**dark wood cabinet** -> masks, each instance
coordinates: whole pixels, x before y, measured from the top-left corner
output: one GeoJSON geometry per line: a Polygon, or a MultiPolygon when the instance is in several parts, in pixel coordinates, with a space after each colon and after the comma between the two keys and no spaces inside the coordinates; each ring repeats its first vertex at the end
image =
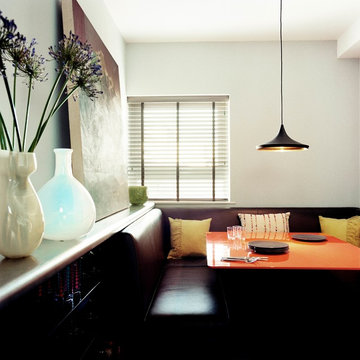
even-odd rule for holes
{"type": "Polygon", "coordinates": [[[30,359],[66,360],[134,359],[133,350],[137,346],[136,337],[139,328],[133,326],[133,314],[129,309],[132,304],[128,297],[131,278],[125,271],[127,258],[121,257],[121,240],[118,236],[124,228],[154,208],[154,203],[148,202],[143,205],[132,206],[97,222],[91,232],[83,238],[72,241],[54,241],[44,240],[31,256],[21,259],[7,259],[0,255],[0,360],[30,359]]]}
{"type": "Polygon", "coordinates": [[[25,359],[31,357],[38,359],[113,359],[120,358],[120,352],[117,345],[118,341],[113,330],[109,331],[108,326],[108,319],[111,311],[105,304],[108,292],[106,288],[104,279],[109,276],[106,263],[106,252],[109,246],[104,243],[73,262],[42,283],[8,304],[0,310],[1,334],[0,342],[2,359],[25,359]]]}

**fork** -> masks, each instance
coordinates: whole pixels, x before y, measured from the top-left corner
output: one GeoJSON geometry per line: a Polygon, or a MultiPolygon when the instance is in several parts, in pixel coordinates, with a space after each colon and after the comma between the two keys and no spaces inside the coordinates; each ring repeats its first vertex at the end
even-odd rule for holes
{"type": "Polygon", "coordinates": [[[256,256],[252,257],[250,256],[246,256],[244,257],[223,257],[222,256],[221,261],[243,261],[248,263],[252,263],[259,260],[264,261],[268,260],[268,257],[262,257],[256,256]]]}
{"type": "Polygon", "coordinates": [[[269,258],[265,257],[247,257],[245,261],[247,263],[253,263],[259,260],[265,260],[265,261],[269,258]]]}

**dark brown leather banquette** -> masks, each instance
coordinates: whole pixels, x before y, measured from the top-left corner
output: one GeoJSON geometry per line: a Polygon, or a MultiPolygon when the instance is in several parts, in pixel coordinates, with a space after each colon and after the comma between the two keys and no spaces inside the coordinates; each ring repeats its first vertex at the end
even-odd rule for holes
{"type": "Polygon", "coordinates": [[[360,209],[353,207],[337,207],[297,208],[293,207],[249,208],[240,207],[232,208],[163,206],[152,210],[123,230],[116,238],[116,259],[122,272],[121,301],[124,307],[126,331],[132,328],[132,338],[136,340],[143,330],[147,353],[152,346],[152,352],[159,358],[160,348],[166,359],[170,351],[173,360],[177,354],[179,358],[197,359],[203,357],[205,348],[212,349],[211,344],[226,336],[228,320],[228,309],[221,283],[215,271],[206,266],[206,259],[195,258],[175,260],[167,260],[167,255],[170,248],[170,234],[169,217],[185,219],[201,219],[212,218],[210,231],[225,231],[226,226],[239,224],[238,212],[256,214],[290,212],[289,225],[291,232],[320,232],[319,215],[335,218],[348,218],[355,215],[360,215],[360,209]],[[188,356],[191,348],[193,357],[188,356]],[[195,354],[193,349],[198,349],[199,353],[195,354]],[[200,339],[207,341],[207,346],[200,339]]]}
{"type": "Polygon", "coordinates": [[[355,215],[360,215],[360,209],[355,207],[269,207],[259,208],[237,207],[231,208],[163,206],[154,209],[149,212],[122,231],[120,235],[122,249],[119,259],[123,258],[123,262],[127,264],[127,277],[132,279],[131,284],[131,290],[127,293],[134,295],[133,304],[139,303],[140,317],[147,321],[164,321],[170,317],[172,322],[176,319],[190,320],[199,319],[204,319],[213,316],[217,319],[226,317],[226,305],[219,290],[219,284],[213,271],[207,267],[204,259],[167,260],[167,254],[170,248],[170,234],[169,217],[185,219],[201,219],[212,218],[210,231],[225,231],[227,225],[240,224],[238,213],[260,214],[269,213],[290,212],[289,225],[291,232],[320,232],[319,215],[335,218],[348,218],[355,215]],[[183,297],[189,300],[187,304],[178,300],[183,297]],[[208,301],[198,301],[206,294],[208,301]],[[203,308],[207,307],[207,311],[203,308]]]}
{"type": "MultiPolygon", "coordinates": [[[[227,317],[225,302],[214,271],[206,266],[206,258],[196,258],[173,260],[166,260],[167,252],[164,248],[164,243],[170,240],[164,238],[163,231],[162,212],[158,209],[154,209],[122,231],[123,250],[129,264],[129,271],[134,281],[131,285],[132,293],[140,297],[141,308],[138,309],[141,313],[144,320],[148,322],[159,323],[167,322],[170,317],[171,321],[183,321],[191,323],[207,321],[212,322],[216,320],[223,321],[227,317]]],[[[134,299],[133,304],[138,301],[134,299]]]]}

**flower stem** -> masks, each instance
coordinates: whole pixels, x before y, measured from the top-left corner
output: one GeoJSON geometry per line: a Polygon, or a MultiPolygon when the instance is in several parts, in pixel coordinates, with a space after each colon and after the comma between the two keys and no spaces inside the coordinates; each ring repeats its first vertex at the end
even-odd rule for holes
{"type": "Polygon", "coordinates": [[[15,107],[16,105],[16,87],[17,71],[18,67],[15,65],[14,73],[13,78],[14,78],[13,83],[13,103],[15,107]]]}
{"type": "Polygon", "coordinates": [[[65,98],[55,107],[54,108],[54,109],[51,114],[52,117],[64,104],[72,95],[78,88],[80,86],[77,86],[71,89],[71,90],[65,98]]]}
{"type": "Polygon", "coordinates": [[[64,72],[65,69],[65,65],[59,72],[57,77],[52,87],[50,92],[43,110],[39,124],[37,129],[36,134],[29,148],[28,152],[33,152],[41,137],[43,130],[41,131],[45,116],[49,103],[58,84],[64,72]]]}
{"type": "MultiPolygon", "coordinates": [[[[15,66],[13,78],[13,102],[15,108],[16,106],[16,88],[17,70],[18,68],[16,64],[15,66]]],[[[12,144],[14,144],[15,138],[15,128],[13,125],[12,130],[12,144]]]]}
{"type": "Polygon", "coordinates": [[[10,149],[12,152],[13,148],[10,137],[9,136],[5,123],[1,113],[0,114],[0,128],[1,148],[5,150],[7,149],[6,145],[5,136],[9,146],[10,149]]]}
{"type": "MultiPolygon", "coordinates": [[[[48,116],[46,120],[43,124],[41,128],[40,135],[41,136],[46,127],[48,122],[53,115],[58,111],[67,100],[71,97],[73,93],[77,90],[78,86],[75,86],[70,92],[61,102],[61,103],[56,106],[54,105],[53,109],[52,110],[48,116]]],[[[55,104],[59,102],[57,100],[57,102],[55,104]]]]}
{"type": "Polygon", "coordinates": [[[3,126],[0,122],[0,149],[5,150],[7,149],[6,144],[5,136],[3,128],[3,126]]]}
{"type": "Polygon", "coordinates": [[[27,133],[30,107],[31,92],[32,86],[32,76],[30,76],[29,79],[29,85],[27,101],[26,112],[25,120],[23,137],[22,148],[25,149],[27,133]]]}
{"type": "MultiPolygon", "coordinates": [[[[47,118],[47,122],[54,113],[54,110],[59,102],[65,90],[67,85],[67,81],[65,81],[52,107],[47,118]]],[[[70,73],[69,77],[71,75],[70,73]]]]}
{"type": "MultiPolygon", "coordinates": [[[[3,60],[0,55],[0,69],[4,82],[7,94],[8,97],[13,118],[13,125],[15,128],[16,135],[19,149],[19,151],[22,151],[21,143],[21,139],[19,131],[19,127],[15,108],[13,102],[9,85],[4,65],[3,60]]],[[[3,121],[2,120],[3,126],[5,125],[3,121]]],[[[13,145],[12,143],[12,147],[13,149],[13,145]]]]}

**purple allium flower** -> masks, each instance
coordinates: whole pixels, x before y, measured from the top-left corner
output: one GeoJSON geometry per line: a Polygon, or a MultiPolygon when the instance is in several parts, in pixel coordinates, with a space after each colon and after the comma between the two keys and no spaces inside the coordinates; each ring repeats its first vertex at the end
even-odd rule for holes
{"type": "Polygon", "coordinates": [[[33,47],[37,44],[35,39],[33,39],[28,47],[26,45],[24,41],[17,47],[12,48],[7,50],[7,57],[19,71],[18,75],[28,77],[32,80],[42,81],[46,80],[47,76],[44,65],[45,63],[45,58],[36,54],[35,47],[33,47]]]}
{"type": "Polygon", "coordinates": [[[74,74],[74,76],[69,80],[76,86],[83,90],[90,99],[97,98],[99,94],[103,93],[102,91],[98,90],[96,86],[99,81],[100,77],[102,76],[100,61],[94,52],[88,52],[88,61],[80,67],[78,69],[74,74]]]}
{"type": "Polygon", "coordinates": [[[78,36],[70,32],[68,37],[64,35],[61,41],[59,41],[57,49],[51,47],[49,48],[50,52],[49,53],[58,63],[57,71],[63,71],[68,80],[74,85],[72,89],[80,87],[89,98],[96,98],[98,94],[102,93],[95,86],[99,81],[102,74],[101,69],[100,61],[89,43],[83,43],[79,40],[78,36]]]}
{"type": "Polygon", "coordinates": [[[12,48],[20,46],[24,41],[25,43],[26,38],[18,32],[16,32],[17,28],[16,24],[15,24],[14,20],[10,20],[2,15],[2,13],[0,10],[0,51],[4,51],[12,48]]]}
{"type": "MultiPolygon", "coordinates": [[[[13,120],[6,123],[0,112],[0,148],[13,150],[17,147],[19,151],[25,151],[31,96],[34,80],[41,81],[46,80],[47,75],[44,68],[45,60],[42,56],[36,54],[35,48],[36,42],[34,38],[27,46],[25,37],[18,32],[14,20],[9,20],[0,13],[0,75],[3,79],[11,110],[13,120]],[[23,136],[19,136],[21,131],[18,121],[15,107],[16,87],[16,79],[18,75],[27,78],[28,91],[23,136]],[[14,75],[13,90],[10,89],[5,62],[10,62],[14,68],[14,75]],[[8,123],[15,130],[16,142],[9,136],[8,123]]],[[[99,57],[93,51],[90,44],[81,42],[78,36],[70,32],[68,37],[64,35],[56,47],[49,47],[49,54],[57,63],[56,70],[58,74],[48,96],[34,137],[28,149],[29,152],[33,152],[39,141],[49,121],[55,114],[80,87],[91,100],[103,92],[95,88],[102,75],[99,57]]]]}

